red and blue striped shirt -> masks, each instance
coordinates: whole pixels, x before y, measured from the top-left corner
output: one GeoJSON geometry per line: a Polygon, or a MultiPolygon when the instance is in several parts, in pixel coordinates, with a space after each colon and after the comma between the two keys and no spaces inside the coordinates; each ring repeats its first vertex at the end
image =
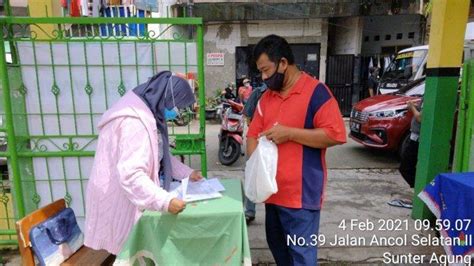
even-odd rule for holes
{"type": "MultiPolygon", "coordinates": [[[[342,143],[346,142],[346,133],[344,123],[337,102],[328,88],[322,83],[303,72],[301,76],[287,95],[283,97],[278,93],[270,90],[266,91],[260,100],[248,131],[247,137],[258,138],[259,134],[269,129],[276,123],[290,127],[310,129],[321,128],[330,138],[342,143]]],[[[277,177],[278,191],[265,202],[289,208],[302,208],[314,210],[319,210],[322,204],[327,176],[325,157],[326,149],[313,148],[291,141],[278,145],[278,158],[277,177]]]]}

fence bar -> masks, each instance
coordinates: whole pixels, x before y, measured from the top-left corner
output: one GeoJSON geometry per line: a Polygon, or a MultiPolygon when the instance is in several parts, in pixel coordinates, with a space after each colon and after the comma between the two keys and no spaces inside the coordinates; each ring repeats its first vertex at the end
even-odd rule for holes
{"type": "Polygon", "coordinates": [[[16,240],[0,240],[0,245],[6,246],[4,245],[11,246],[9,245],[14,246],[18,245],[18,241],[16,240]]]}
{"type": "MultiPolygon", "coordinates": [[[[199,108],[200,116],[199,114],[200,124],[200,128],[199,133],[200,131],[201,136],[205,137],[205,123],[206,125],[205,116],[205,85],[204,78],[205,80],[204,69],[204,53],[203,49],[204,45],[203,30],[203,25],[199,24],[197,27],[197,47],[198,51],[197,52],[198,70],[199,94],[199,102],[200,110],[199,108]]],[[[207,162],[206,149],[204,144],[201,151],[202,154],[201,159],[201,168],[203,176],[207,176],[207,162]]]]}
{"type": "Polygon", "coordinates": [[[16,235],[17,231],[16,233],[16,230],[0,230],[0,235],[16,235]]]}
{"type": "Polygon", "coordinates": [[[96,153],[92,151],[76,152],[65,152],[57,151],[55,152],[19,152],[17,153],[18,157],[24,157],[28,158],[33,157],[49,158],[54,157],[93,157],[96,153]]]}
{"type": "MultiPolygon", "coordinates": [[[[19,164],[17,150],[14,148],[17,147],[16,142],[15,131],[13,125],[13,119],[10,88],[7,66],[5,55],[4,38],[3,34],[0,34],[0,69],[2,82],[4,105],[5,110],[7,139],[9,146],[10,163],[11,167],[13,182],[13,189],[16,200],[14,202],[19,218],[25,217],[25,210],[23,194],[21,180],[19,164]]],[[[5,25],[4,23],[0,23],[0,27],[3,29],[5,25]]]]}
{"type": "Polygon", "coordinates": [[[44,17],[40,18],[22,17],[5,17],[0,19],[0,23],[17,24],[88,24],[86,25],[95,24],[162,24],[185,25],[202,25],[202,18],[164,18],[130,17],[126,18],[122,17],[90,17],[86,18],[68,17],[44,17]]]}

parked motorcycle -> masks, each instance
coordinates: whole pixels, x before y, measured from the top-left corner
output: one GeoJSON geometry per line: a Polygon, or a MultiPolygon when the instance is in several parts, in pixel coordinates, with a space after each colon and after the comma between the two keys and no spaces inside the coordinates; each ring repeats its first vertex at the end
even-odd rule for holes
{"type": "Polygon", "coordinates": [[[232,100],[227,100],[223,105],[221,129],[219,135],[219,148],[218,157],[220,162],[224,165],[231,165],[236,162],[241,154],[241,149],[243,142],[244,120],[242,112],[244,106],[240,103],[238,103],[232,100]]]}

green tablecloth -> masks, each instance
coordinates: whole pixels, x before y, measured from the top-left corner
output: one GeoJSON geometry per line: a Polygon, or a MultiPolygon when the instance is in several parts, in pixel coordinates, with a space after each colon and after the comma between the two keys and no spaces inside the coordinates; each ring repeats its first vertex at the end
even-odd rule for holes
{"type": "Polygon", "coordinates": [[[115,264],[124,265],[156,264],[161,265],[251,265],[247,229],[243,210],[241,182],[237,179],[220,180],[226,189],[222,198],[192,203],[188,203],[186,209],[178,215],[164,214],[157,212],[146,211],[133,228],[122,250],[117,256],[115,264]]]}

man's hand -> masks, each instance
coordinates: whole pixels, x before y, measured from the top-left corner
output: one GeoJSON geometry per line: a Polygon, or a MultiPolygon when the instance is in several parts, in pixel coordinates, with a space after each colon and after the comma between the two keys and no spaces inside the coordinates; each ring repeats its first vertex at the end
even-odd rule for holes
{"type": "Polygon", "coordinates": [[[260,134],[260,136],[266,136],[266,138],[272,141],[276,144],[281,144],[286,142],[290,140],[290,134],[291,128],[289,127],[283,126],[279,124],[276,124],[270,129],[260,134]]]}
{"type": "Polygon", "coordinates": [[[189,177],[191,181],[195,181],[193,182],[201,180],[203,177],[200,171],[194,170],[189,177]]]}
{"type": "Polygon", "coordinates": [[[256,138],[248,137],[247,140],[247,159],[251,157],[252,154],[255,150],[258,144],[258,140],[256,138]]]}
{"type": "Polygon", "coordinates": [[[187,204],[183,201],[179,199],[175,198],[173,198],[170,202],[168,208],[168,212],[173,214],[177,214],[181,212],[185,209],[186,205],[187,204]]]}

